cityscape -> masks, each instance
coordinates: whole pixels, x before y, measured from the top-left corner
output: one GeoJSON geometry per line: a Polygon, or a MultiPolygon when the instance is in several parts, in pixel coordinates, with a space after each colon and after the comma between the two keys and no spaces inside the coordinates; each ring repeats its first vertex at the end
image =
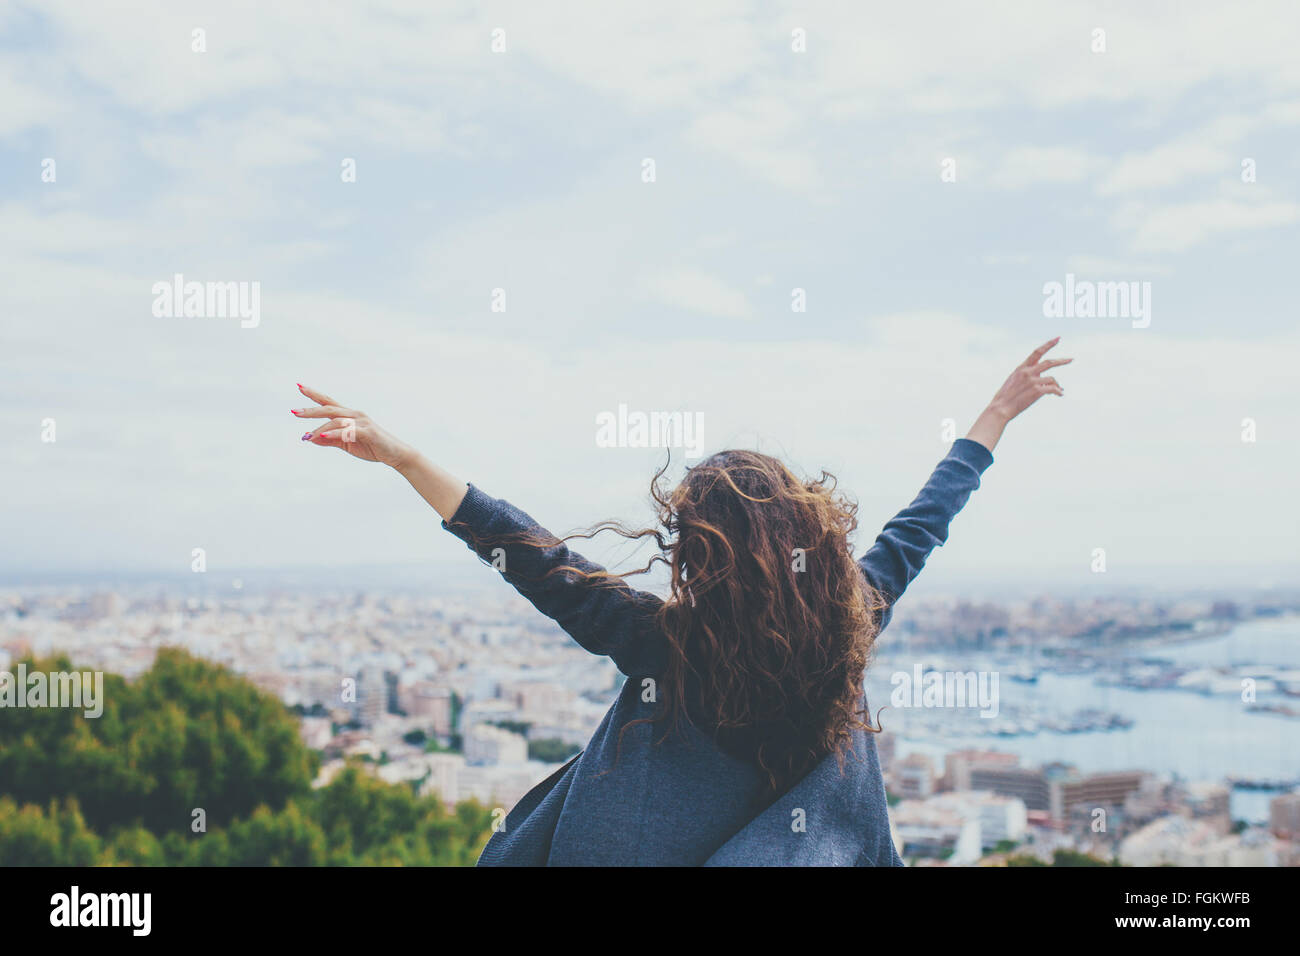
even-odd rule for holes
{"type": "MultiPolygon", "coordinates": [[[[866,685],[888,794],[894,841],[908,865],[1003,865],[1078,859],[1136,866],[1300,866],[1300,766],[1291,743],[1300,711],[1300,594],[1263,590],[1251,598],[1195,595],[1168,599],[1101,597],[975,603],[941,596],[908,598],[880,639],[866,685]],[[916,674],[937,689],[979,685],[980,694],[898,693],[916,674]]],[[[245,589],[239,581],[222,593],[175,596],[177,588],[48,586],[0,589],[0,672],[29,657],[67,656],[75,668],[138,677],[161,648],[176,647],[227,668],[277,697],[299,717],[302,741],[321,755],[318,788],[350,765],[452,804],[468,800],[504,812],[584,747],[624,679],[609,659],[590,655],[522,599],[500,588],[439,595],[397,589],[313,592],[283,588],[245,589]]]]}

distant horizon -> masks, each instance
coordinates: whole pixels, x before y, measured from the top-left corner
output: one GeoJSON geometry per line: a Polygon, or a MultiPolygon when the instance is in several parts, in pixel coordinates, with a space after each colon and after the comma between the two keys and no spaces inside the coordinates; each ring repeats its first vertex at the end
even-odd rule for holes
{"type": "MultiPolygon", "coordinates": [[[[503,588],[502,593],[514,593],[497,580],[498,575],[466,553],[463,560],[376,564],[333,564],[226,568],[211,568],[202,573],[150,568],[0,568],[0,591],[42,587],[143,587],[155,585],[240,593],[232,582],[238,580],[246,592],[297,587],[307,591],[324,587],[369,590],[424,588],[435,594],[503,588]]],[[[1211,575],[1200,565],[1126,567],[1123,573],[1081,574],[1078,568],[995,569],[982,572],[957,569],[919,576],[907,592],[910,597],[950,595],[972,600],[1028,598],[1055,595],[1065,598],[1095,596],[1200,596],[1230,599],[1265,594],[1300,594],[1300,568],[1219,568],[1211,575]]],[[[630,577],[629,582],[638,589],[663,593],[663,578],[650,574],[630,577]]]]}

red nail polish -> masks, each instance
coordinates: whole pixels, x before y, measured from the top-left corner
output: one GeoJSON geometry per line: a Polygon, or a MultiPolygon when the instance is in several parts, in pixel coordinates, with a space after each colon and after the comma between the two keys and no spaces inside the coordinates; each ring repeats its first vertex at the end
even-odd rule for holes
{"type": "Polygon", "coordinates": [[[299,412],[295,409],[291,409],[291,414],[295,415],[295,416],[299,415],[299,412]]]}

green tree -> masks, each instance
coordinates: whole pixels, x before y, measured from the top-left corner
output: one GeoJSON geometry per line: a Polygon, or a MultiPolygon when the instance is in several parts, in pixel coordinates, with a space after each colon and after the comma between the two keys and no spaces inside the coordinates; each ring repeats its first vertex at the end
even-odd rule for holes
{"type": "Polygon", "coordinates": [[[569,744],[557,738],[542,738],[528,742],[528,755],[530,759],[551,763],[563,763],[581,751],[581,747],[569,744]]]}
{"type": "MultiPolygon", "coordinates": [[[[419,797],[409,786],[385,784],[353,763],[324,788],[312,789],[320,758],[302,743],[295,715],[277,699],[221,667],[172,648],[160,652],[152,668],[133,683],[106,673],[102,716],[88,720],[80,710],[53,707],[8,709],[0,723],[0,866],[33,865],[471,865],[491,833],[491,812],[475,803],[463,803],[449,812],[433,797],[419,797]],[[207,829],[193,832],[194,810],[204,810],[207,829]]],[[[28,661],[28,671],[72,671],[72,664],[62,657],[40,662],[28,661]]]]}
{"type": "Polygon", "coordinates": [[[20,806],[10,797],[0,797],[0,866],[90,866],[99,863],[103,849],[102,842],[88,827],[75,800],[51,802],[47,810],[33,804],[20,806]]]}

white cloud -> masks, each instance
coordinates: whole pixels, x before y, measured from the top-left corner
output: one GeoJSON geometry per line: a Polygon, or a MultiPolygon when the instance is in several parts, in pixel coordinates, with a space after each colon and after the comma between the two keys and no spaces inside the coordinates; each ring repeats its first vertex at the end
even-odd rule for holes
{"type": "Polygon", "coordinates": [[[190,53],[190,8],[52,2],[5,23],[38,19],[44,49],[0,56],[0,146],[18,175],[1,209],[0,274],[9,320],[0,361],[0,427],[15,438],[0,454],[12,508],[0,520],[0,538],[33,540],[33,559],[156,563],[210,538],[225,561],[422,559],[434,545],[409,491],[362,465],[298,446],[287,408],[300,379],[338,391],[469,477],[560,524],[579,525],[639,502],[651,456],[594,447],[592,414],[619,403],[703,411],[709,442],[781,449],[807,469],[832,464],[867,501],[865,526],[904,504],[941,452],[939,421],[967,424],[1013,362],[1057,331],[1079,361],[1062,375],[1069,395],[1018,420],[946,559],[972,567],[1021,565],[1121,541],[1126,560],[1265,561],[1293,556],[1297,516],[1277,513],[1296,471],[1293,296],[1285,271],[1231,324],[1192,300],[1178,321],[1123,332],[1083,320],[1045,327],[1038,283],[982,266],[1056,262],[1049,274],[1172,275],[1166,297],[1204,254],[1231,268],[1234,238],[1293,225],[1300,213],[1289,182],[1300,89],[1289,4],[1183,4],[1178,11],[1027,2],[990,9],[965,3],[756,12],[749,4],[411,3],[349,8],[236,2],[203,10],[209,53],[190,53]],[[172,273],[265,280],[260,328],[149,317],[150,282],[172,273]],[[319,522],[341,500],[366,509],[374,522],[319,522]],[[35,446],[35,422],[52,413],[61,421],[58,447],[35,446]],[[958,157],[960,189],[940,185],[934,155],[958,157]],[[1256,155],[1269,182],[1239,183],[1239,155],[1256,155]],[[40,186],[38,159],[49,150],[59,159],[59,183],[40,186]],[[1260,444],[1243,447],[1236,432],[1242,416],[1260,420],[1260,444]],[[786,289],[808,287],[813,311],[791,316],[786,289]],[[660,158],[660,182],[638,182],[641,156],[660,158]],[[359,184],[339,184],[339,159],[358,157],[359,184]],[[1109,31],[1106,55],[1086,49],[1097,22],[1109,31]],[[808,28],[809,52],[790,52],[790,27],[808,28]],[[508,290],[508,314],[489,312],[490,290],[508,290]],[[493,26],[507,30],[508,53],[488,51],[493,26]],[[100,486],[121,500],[106,514],[100,486]]]}
{"type": "Polygon", "coordinates": [[[815,159],[804,149],[792,147],[790,143],[807,143],[808,136],[803,130],[802,116],[783,100],[769,97],[734,103],[726,110],[713,110],[697,116],[686,135],[689,142],[728,154],[739,166],[762,179],[797,192],[815,193],[822,182],[815,159]]]}
{"type": "Polygon", "coordinates": [[[1108,257],[1081,254],[1068,257],[1065,264],[1067,271],[1081,275],[1111,278],[1122,277],[1166,276],[1172,273],[1172,268],[1168,265],[1151,261],[1119,259],[1108,257]]]}
{"type": "Polygon", "coordinates": [[[1194,141],[1181,141],[1141,153],[1128,154],[1120,158],[1109,174],[1097,187],[1099,195],[1111,195],[1142,190],[1151,190],[1172,188],[1198,176],[1216,174],[1221,178],[1234,175],[1237,171],[1237,160],[1228,149],[1194,141]]]}
{"type": "Polygon", "coordinates": [[[746,319],[751,317],[753,310],[744,293],[730,286],[716,277],[695,269],[681,268],[647,279],[646,287],[649,293],[665,304],[697,313],[732,319],[746,319]]]}
{"type": "Polygon", "coordinates": [[[1251,135],[1300,124],[1300,102],[1274,103],[1254,114],[1225,114],[1176,139],[1151,149],[1125,152],[1097,187],[1098,194],[1103,196],[1173,188],[1200,177],[1207,177],[1214,183],[1239,178],[1242,160],[1247,154],[1247,144],[1251,135]]]}
{"type": "Polygon", "coordinates": [[[1220,234],[1280,227],[1300,221],[1300,202],[1267,198],[1260,186],[1242,185],[1243,197],[1258,195],[1258,199],[1222,197],[1217,198],[1164,204],[1133,203],[1122,207],[1115,215],[1115,224],[1131,233],[1130,245],[1135,252],[1144,253],[1180,252],[1201,244],[1220,234]]]}
{"type": "Polygon", "coordinates": [[[991,184],[1001,188],[1014,189],[1043,185],[1056,185],[1077,183],[1086,180],[1101,163],[1099,158],[1085,151],[1069,147],[1024,146],[1008,150],[1002,157],[990,179],[991,184]]]}

